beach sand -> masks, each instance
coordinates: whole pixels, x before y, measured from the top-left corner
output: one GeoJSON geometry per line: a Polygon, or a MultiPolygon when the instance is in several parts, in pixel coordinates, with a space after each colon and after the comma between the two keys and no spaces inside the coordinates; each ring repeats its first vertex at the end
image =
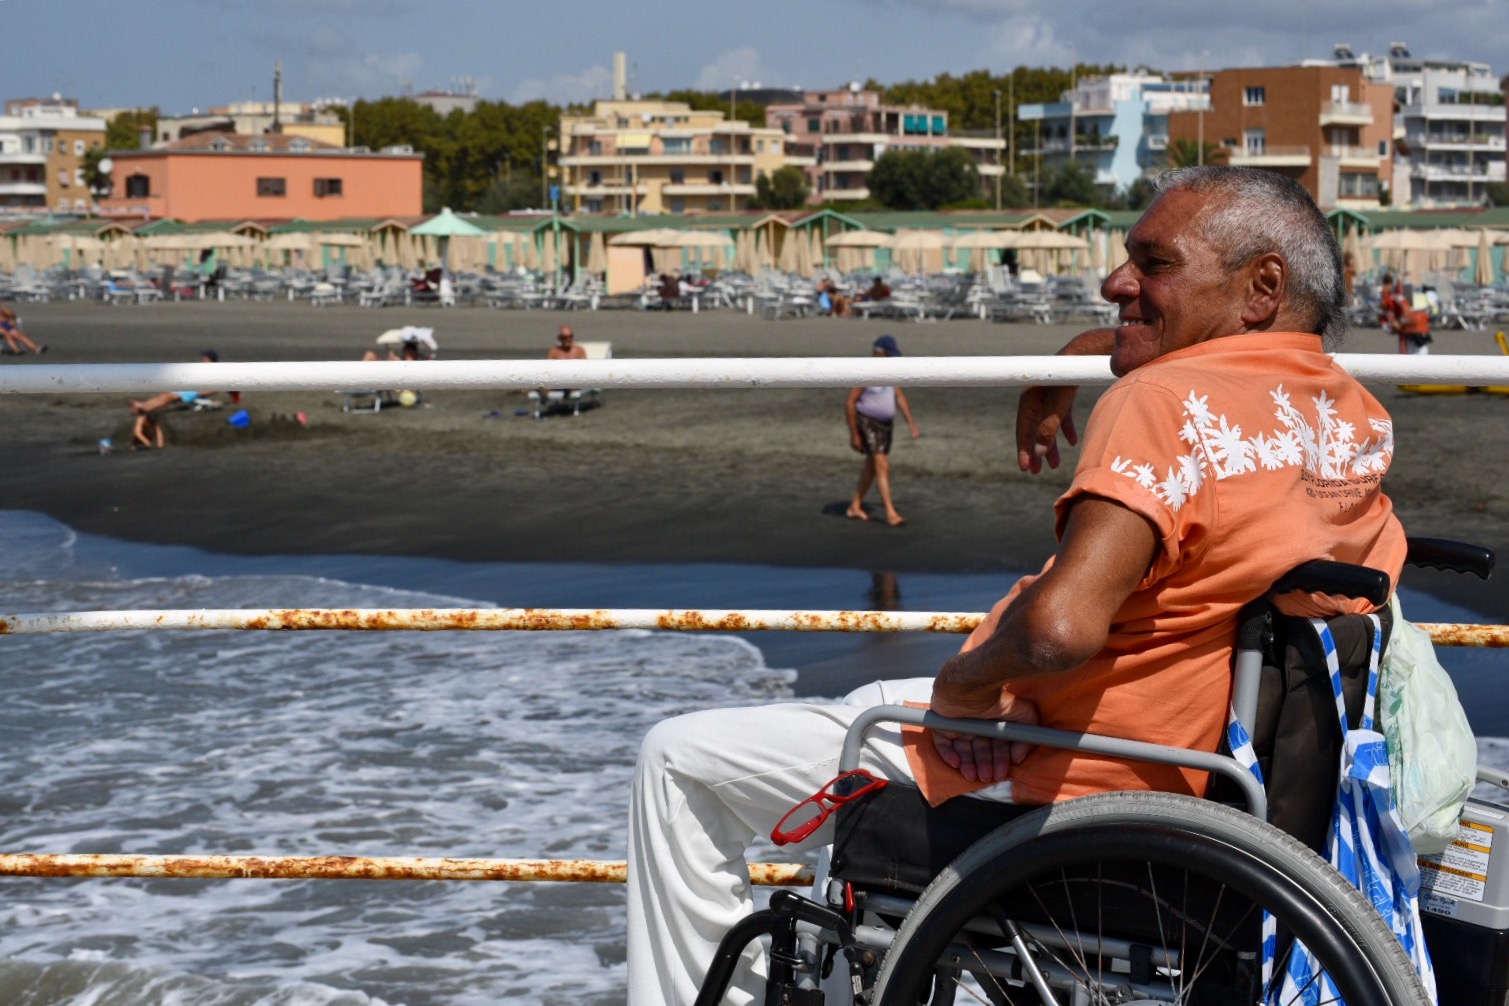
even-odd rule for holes
{"type": "MultiPolygon", "coordinates": [[[[910,522],[898,530],[841,517],[862,462],[847,446],[842,390],[608,391],[598,410],[540,421],[514,414],[529,404],[521,392],[434,392],[418,408],[343,414],[338,394],[268,393],[248,397],[251,427],[235,431],[220,413],[172,413],[166,420],[169,450],[131,453],[125,395],[0,395],[0,507],[43,511],[85,532],[241,554],[401,554],[484,561],[742,563],[887,571],[1001,571],[1035,567],[1053,550],[1052,502],[1067,484],[1074,452],[1060,470],[1035,477],[1017,471],[1013,441],[1014,389],[909,389],[923,437],[913,442],[901,429],[892,453],[897,506],[910,522]],[[102,457],[96,444],[110,436],[118,449],[102,457]]],[[[892,331],[908,355],[1021,355],[1050,353],[1078,328],[961,321],[922,323],[819,319],[768,322],[739,313],[551,312],[331,307],[282,302],[183,303],[114,308],[89,301],[20,306],[25,329],[51,349],[45,357],[3,357],[0,367],[47,363],[196,361],[199,350],[214,347],[225,361],[358,359],[382,331],[405,324],[434,326],[444,359],[540,359],[562,321],[574,326],[579,341],[611,340],[614,357],[865,356],[875,336],[892,331]]],[[[1509,455],[1509,396],[1419,395],[1375,387],[1394,419],[1398,453],[1385,485],[1410,532],[1509,547],[1502,511],[1509,481],[1496,463],[1509,455]]],[[[1410,582],[1469,606],[1493,621],[1509,621],[1509,589],[1422,570],[1410,582]]],[[[1496,353],[1491,333],[1438,333],[1437,353],[1496,353]]],[[[1392,352],[1394,340],[1377,331],[1357,331],[1345,347],[1352,352],[1392,352]]],[[[1078,414],[1086,417],[1095,394],[1085,393],[1078,414]]]]}

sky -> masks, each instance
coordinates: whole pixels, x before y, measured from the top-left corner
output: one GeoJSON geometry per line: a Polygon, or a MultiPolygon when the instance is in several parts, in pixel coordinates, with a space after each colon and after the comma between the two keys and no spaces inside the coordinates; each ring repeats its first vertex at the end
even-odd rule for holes
{"type": "Polygon", "coordinates": [[[631,93],[744,86],[831,88],[865,78],[892,83],[980,69],[1002,72],[1016,66],[1066,66],[1075,61],[1175,71],[1286,64],[1327,55],[1342,41],[1358,52],[1383,52],[1395,41],[1405,42],[1415,56],[1484,61],[1500,76],[1509,71],[1509,0],[1246,0],[1130,0],[1093,4],[1085,0],[765,0],[735,4],[710,0],[252,0],[0,0],[0,30],[7,42],[0,74],[5,98],[65,95],[86,108],[156,107],[170,116],[243,100],[271,101],[274,62],[281,61],[286,102],[381,97],[411,92],[453,89],[468,78],[482,98],[518,102],[541,98],[560,104],[611,96],[613,52],[627,52],[631,93]]]}

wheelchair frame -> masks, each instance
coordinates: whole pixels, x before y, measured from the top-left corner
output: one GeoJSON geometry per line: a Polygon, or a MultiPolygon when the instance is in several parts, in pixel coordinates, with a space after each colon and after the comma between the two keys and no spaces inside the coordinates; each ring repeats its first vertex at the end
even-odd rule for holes
{"type": "MultiPolygon", "coordinates": [[[[770,936],[766,1006],[822,1006],[821,982],[840,955],[847,963],[849,1000],[858,1006],[950,1005],[961,975],[989,974],[996,986],[965,990],[982,1003],[1014,1006],[1012,991],[1025,989],[1023,1002],[1060,1004],[1058,989],[1069,988],[1072,1006],[1129,1002],[1183,1002],[1187,948],[1149,947],[1098,932],[1092,935],[1093,954],[1086,953],[1084,932],[1010,919],[997,901],[1029,872],[1058,864],[1068,890],[1064,849],[1082,847],[1085,854],[1119,856],[1122,848],[1142,849],[1158,906],[1154,872],[1193,856],[1210,880],[1222,870],[1235,870],[1238,895],[1268,898],[1286,938],[1302,940],[1322,961],[1352,1006],[1426,1004],[1429,998],[1397,940],[1365,898],[1308,848],[1267,822],[1266,792],[1244,765],[1226,755],[1009,722],[949,719],[916,707],[880,706],[865,711],[850,725],[840,757],[839,772],[857,769],[865,734],[879,722],[909,724],[1206,771],[1233,782],[1247,808],[1247,815],[1204,799],[1165,793],[1105,793],[1040,808],[984,836],[950,864],[916,900],[868,891],[859,897],[831,880],[826,905],[785,890],[772,895],[770,909],[754,913],[724,936],[695,1004],[715,1006],[722,1001],[744,948],[759,936],[770,936]],[[1090,958],[1129,962],[1129,974],[1090,974],[1090,958]],[[969,932],[988,932],[1009,950],[977,950],[969,932]],[[867,915],[902,919],[894,929],[863,922],[867,915]],[[1064,948],[1079,962],[1066,965],[1053,946],[1064,948]]],[[[1232,708],[1250,734],[1254,726],[1272,596],[1299,590],[1364,598],[1381,607],[1393,590],[1388,577],[1377,570],[1318,560],[1297,567],[1241,612],[1233,663],[1232,708]]],[[[1408,564],[1489,576],[1495,559],[1489,550],[1436,539],[1410,539],[1408,564]]],[[[1275,986],[1261,984],[1255,970],[1235,977],[1267,1000],[1275,986]]],[[[1480,773],[1484,781],[1499,782],[1500,773],[1480,773]]]]}

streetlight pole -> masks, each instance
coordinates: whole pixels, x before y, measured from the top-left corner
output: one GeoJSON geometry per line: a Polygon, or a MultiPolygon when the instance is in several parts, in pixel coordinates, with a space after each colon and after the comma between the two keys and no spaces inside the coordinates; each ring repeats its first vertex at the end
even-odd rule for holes
{"type": "MultiPolygon", "coordinates": [[[[995,138],[997,145],[997,157],[999,161],[1002,152],[1000,147],[1001,139],[1001,91],[997,89],[993,91],[995,104],[995,138]]],[[[995,193],[995,211],[1000,212],[1002,208],[1002,183],[1004,172],[1004,165],[1001,165],[1002,169],[996,176],[995,193]]]]}

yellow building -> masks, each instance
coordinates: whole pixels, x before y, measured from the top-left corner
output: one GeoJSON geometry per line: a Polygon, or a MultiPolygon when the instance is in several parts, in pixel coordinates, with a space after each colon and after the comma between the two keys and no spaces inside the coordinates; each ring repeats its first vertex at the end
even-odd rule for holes
{"type": "Polygon", "coordinates": [[[756,193],[756,179],[791,163],[781,129],[754,127],[742,120],[728,121],[722,111],[695,111],[682,102],[621,100],[596,101],[591,115],[561,117],[559,157],[562,205],[575,212],[641,214],[719,212],[743,209],[756,193]]]}
{"type": "Polygon", "coordinates": [[[94,201],[84,179],[83,166],[86,151],[104,146],[106,125],[103,119],[80,115],[76,101],[56,96],[50,99],[16,99],[5,102],[5,115],[0,118],[0,206],[5,212],[26,214],[47,211],[67,214],[88,212],[94,201]]]}

